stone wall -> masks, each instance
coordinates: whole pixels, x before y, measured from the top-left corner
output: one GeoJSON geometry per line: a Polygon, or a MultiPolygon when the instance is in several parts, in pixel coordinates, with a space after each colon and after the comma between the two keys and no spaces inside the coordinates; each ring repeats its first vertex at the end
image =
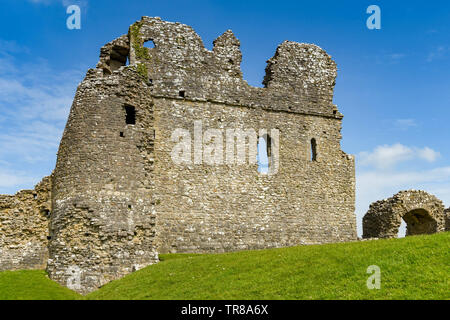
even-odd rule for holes
{"type": "Polygon", "coordinates": [[[48,253],[47,247],[49,234],[48,226],[51,210],[50,193],[51,185],[51,181],[50,177],[46,177],[32,190],[23,190],[14,195],[0,195],[0,271],[7,270],[36,269],[44,269],[47,263],[48,253]]]}
{"type": "Polygon", "coordinates": [[[215,40],[213,51],[205,49],[199,36],[188,26],[146,17],[130,27],[129,33],[102,47],[97,69],[89,70],[85,79],[78,88],[60,146],[54,175],[52,197],[53,212],[50,233],[48,272],[51,278],[79,292],[87,293],[109,281],[157,261],[157,252],[217,252],[352,240],[356,240],[356,224],[354,212],[354,159],[340,149],[342,115],[332,103],[337,66],[325,51],[314,45],[284,42],[268,64],[263,88],[250,87],[242,78],[240,43],[230,30],[215,40]],[[198,163],[188,165],[175,163],[171,156],[176,142],[171,138],[175,129],[183,129],[192,134],[194,122],[199,122],[207,129],[278,130],[279,140],[273,139],[273,149],[279,151],[277,174],[258,174],[257,164],[249,162],[231,165],[198,163]],[[144,47],[145,41],[154,41],[154,49],[144,47]],[[312,159],[312,140],[317,151],[312,159]],[[131,64],[124,67],[127,53],[131,64]]]}
{"type": "Polygon", "coordinates": [[[132,68],[123,67],[105,76],[102,69],[89,70],[85,80],[79,85],[59,149],[55,171],[52,197],[53,213],[50,230],[52,238],[49,244],[49,260],[47,269],[50,277],[64,285],[83,293],[91,291],[111,280],[119,278],[126,274],[158,261],[154,238],[155,212],[152,191],[154,181],[153,172],[153,143],[154,137],[152,100],[148,86],[141,76],[132,68]]]}
{"type": "MultiPolygon", "coordinates": [[[[156,160],[155,167],[157,207],[157,235],[160,252],[217,252],[356,240],[356,231],[354,209],[354,175],[353,159],[340,150],[340,122],[332,118],[312,116],[211,103],[155,99],[155,123],[156,131],[155,152],[156,160]],[[176,143],[170,140],[174,128],[187,128],[193,137],[194,120],[202,120],[203,132],[210,128],[238,128],[243,129],[252,128],[256,130],[277,128],[280,132],[278,173],[271,175],[258,173],[257,164],[181,164],[177,165],[171,158],[171,151],[176,143]],[[311,161],[311,138],[317,139],[317,161],[311,161]]],[[[222,145],[226,146],[224,129],[222,145]]]]}
{"type": "Polygon", "coordinates": [[[445,211],[445,231],[450,231],[450,208],[447,208],[445,211]]]}
{"type": "Polygon", "coordinates": [[[363,218],[363,238],[397,238],[402,219],[406,222],[407,226],[406,235],[428,234],[445,231],[445,221],[444,206],[442,201],[424,191],[409,190],[407,191],[401,191],[389,199],[382,200],[375,202],[370,205],[369,210],[363,218]]]}
{"type": "Polygon", "coordinates": [[[213,252],[352,240],[356,239],[356,220],[354,214],[354,160],[340,149],[342,115],[332,103],[336,73],[336,64],[326,52],[317,46],[286,41],[279,46],[274,57],[268,61],[264,82],[265,88],[250,87],[243,79],[240,64],[242,57],[239,40],[229,30],[215,40],[213,50],[206,50],[199,36],[188,25],[166,22],[156,18],[145,17],[130,28],[130,62],[144,66],[152,85],[155,115],[155,194],[158,200],[157,213],[157,236],[160,252],[213,252]],[[258,174],[257,164],[231,165],[210,165],[206,164],[176,165],[170,157],[175,144],[170,137],[176,128],[188,130],[193,138],[194,121],[201,121],[204,131],[211,129],[251,129],[255,131],[276,129],[280,131],[278,173],[270,176],[258,174]],[[317,161],[311,161],[311,139],[317,142],[317,161]],[[155,48],[149,49],[142,46],[146,41],[152,41],[155,48]]]}

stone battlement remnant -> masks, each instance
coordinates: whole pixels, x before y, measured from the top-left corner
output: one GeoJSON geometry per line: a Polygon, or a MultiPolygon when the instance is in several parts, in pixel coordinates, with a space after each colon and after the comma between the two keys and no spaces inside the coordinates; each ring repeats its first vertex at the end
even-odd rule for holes
{"type": "Polygon", "coordinates": [[[105,45],[101,50],[97,67],[88,71],[86,77],[78,88],[62,138],[52,179],[49,254],[47,270],[51,279],[82,293],[87,293],[110,281],[158,261],[158,253],[183,252],[221,252],[356,240],[355,193],[355,173],[353,157],[344,153],[340,147],[342,115],[333,103],[333,93],[337,71],[336,64],[327,53],[316,45],[286,41],[279,45],[274,56],[268,62],[262,88],[249,86],[242,76],[240,42],[229,29],[216,39],[212,50],[206,49],[200,37],[189,26],[164,21],[158,18],[144,17],[131,26],[127,34],[105,45]],[[172,138],[173,131],[179,127],[192,133],[195,121],[200,121],[204,129],[278,130],[279,171],[272,175],[259,173],[257,163],[238,163],[234,165],[180,164],[172,162],[171,153],[176,143],[172,138]]]}

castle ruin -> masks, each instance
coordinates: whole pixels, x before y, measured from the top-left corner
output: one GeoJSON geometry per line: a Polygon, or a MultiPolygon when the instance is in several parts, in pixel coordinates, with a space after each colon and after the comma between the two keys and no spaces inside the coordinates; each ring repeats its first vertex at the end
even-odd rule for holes
{"type": "MultiPolygon", "coordinates": [[[[205,49],[201,38],[187,25],[162,21],[158,18],[145,17],[131,26],[127,34],[105,45],[101,50],[98,67],[89,70],[77,90],[60,146],[55,171],[33,191],[0,197],[1,249],[0,269],[20,269],[46,266],[50,278],[81,293],[88,293],[110,281],[158,261],[158,253],[221,252],[356,240],[355,193],[355,170],[353,157],[344,153],[340,147],[342,115],[333,103],[333,93],[337,71],[336,64],[326,52],[317,46],[286,41],[281,44],[268,62],[262,88],[249,86],[242,76],[240,43],[230,30],[215,39],[212,51],[205,49]],[[270,171],[272,156],[270,148],[277,148],[277,174],[261,174],[256,163],[213,164],[195,161],[196,150],[190,163],[175,163],[171,156],[175,144],[172,134],[178,127],[192,134],[197,120],[204,129],[264,130],[270,171]],[[4,223],[17,216],[28,216],[23,224],[4,223]],[[271,142],[270,131],[277,129],[279,137],[271,142]],[[33,232],[22,232],[37,225],[33,232]]],[[[251,136],[244,143],[249,147],[251,136]]]]}
{"type": "Polygon", "coordinates": [[[442,201],[438,199],[433,195],[421,190],[409,190],[405,191],[401,191],[390,198],[375,202],[370,205],[369,210],[363,218],[363,238],[397,238],[402,219],[406,224],[406,236],[412,235],[429,234],[450,230],[449,219],[450,208],[445,210],[442,201]]]}

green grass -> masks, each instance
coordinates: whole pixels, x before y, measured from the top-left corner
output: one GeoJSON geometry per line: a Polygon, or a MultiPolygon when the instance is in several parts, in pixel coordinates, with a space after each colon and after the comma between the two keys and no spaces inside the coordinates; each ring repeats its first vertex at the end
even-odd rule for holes
{"type": "MultiPolygon", "coordinates": [[[[143,269],[118,280],[112,282],[85,297],[89,299],[449,299],[450,277],[450,232],[432,235],[407,237],[408,238],[297,247],[256,251],[246,251],[233,253],[192,255],[179,254],[161,255],[161,262],[143,269]],[[378,265],[381,270],[381,290],[368,290],[366,284],[367,279],[370,275],[365,272],[370,265],[378,265]]],[[[49,298],[64,296],[56,293],[55,284],[51,284],[42,271],[31,271],[36,278],[36,283],[42,283],[41,289],[28,285],[33,290],[27,297],[42,298],[42,294],[49,298]],[[54,292],[43,286],[43,280],[54,292]]],[[[0,298],[4,298],[3,288],[4,276],[0,272],[0,298]]],[[[19,281],[13,286],[24,292],[24,281],[19,281]]],[[[16,281],[12,271],[9,276],[11,282],[16,281]]],[[[12,297],[22,297],[15,293],[12,297]]]]}
{"type": "Polygon", "coordinates": [[[0,272],[0,300],[71,300],[83,298],[82,296],[68,289],[49,279],[46,275],[45,271],[41,270],[23,270],[19,271],[8,271],[0,272]]]}

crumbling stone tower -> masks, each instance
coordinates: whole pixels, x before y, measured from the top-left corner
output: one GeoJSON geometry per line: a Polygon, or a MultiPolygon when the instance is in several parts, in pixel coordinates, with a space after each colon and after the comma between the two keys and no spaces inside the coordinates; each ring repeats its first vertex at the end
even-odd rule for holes
{"type": "Polygon", "coordinates": [[[183,24],[166,22],[158,18],[143,17],[140,21],[131,26],[128,33],[103,47],[97,68],[89,70],[83,82],[79,85],[59,149],[57,163],[53,176],[48,271],[51,278],[80,292],[89,292],[110,281],[158,260],[157,252],[217,252],[356,240],[356,224],[354,212],[354,159],[340,149],[342,115],[332,103],[336,74],[336,65],[328,54],[317,46],[286,41],[281,44],[267,65],[263,88],[250,87],[242,77],[240,43],[229,30],[215,40],[213,51],[206,50],[201,39],[191,28],[183,24]],[[203,128],[231,129],[277,129],[279,133],[279,165],[277,174],[260,174],[256,163],[212,165],[202,163],[176,164],[170,156],[175,143],[171,137],[176,128],[188,129],[192,134],[195,121],[201,121],[203,128]],[[147,48],[144,43],[154,43],[154,48],[147,48]]]}

